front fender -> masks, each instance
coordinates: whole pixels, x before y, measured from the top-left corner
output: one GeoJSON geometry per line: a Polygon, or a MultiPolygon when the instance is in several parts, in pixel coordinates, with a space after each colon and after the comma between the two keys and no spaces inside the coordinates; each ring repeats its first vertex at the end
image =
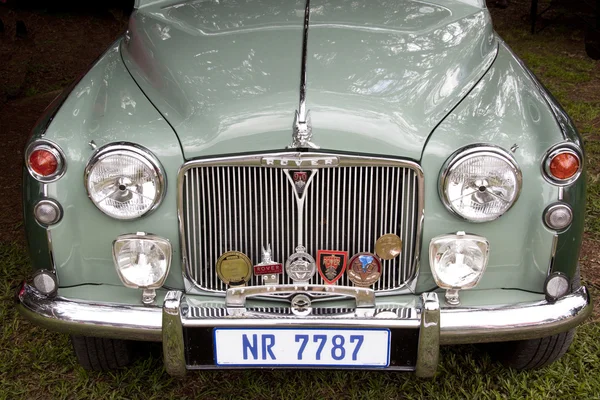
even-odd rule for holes
{"type": "Polygon", "coordinates": [[[48,197],[55,199],[62,205],[64,216],[59,223],[50,227],[55,267],[61,287],[92,283],[122,286],[112,259],[112,242],[118,235],[143,231],[153,233],[168,239],[174,248],[171,272],[165,284],[168,287],[183,288],[181,269],[176,200],[176,179],[178,171],[184,160],[177,137],[170,126],[148,100],[135,83],[122,63],[118,40],[96,63],[71,91],[45,131],[34,135],[33,139],[40,137],[52,141],[63,149],[66,159],[66,174],[57,181],[46,185],[45,191],[48,197]],[[109,217],[98,210],[88,198],[84,183],[84,168],[97,147],[123,141],[134,142],[150,150],[160,161],[166,174],[167,192],[160,206],[153,213],[131,221],[120,221],[109,217]]]}
{"type": "MultiPolygon", "coordinates": [[[[434,131],[422,155],[422,165],[425,172],[425,204],[426,216],[423,233],[422,268],[418,288],[425,291],[434,285],[429,269],[428,246],[431,239],[438,235],[456,232],[461,230],[486,237],[490,243],[490,255],[488,267],[477,288],[516,288],[538,292],[543,292],[543,283],[552,264],[555,233],[544,225],[542,215],[545,208],[559,199],[559,189],[546,181],[542,175],[541,164],[548,149],[557,143],[567,141],[580,142],[565,134],[557,118],[551,98],[505,44],[501,42],[497,58],[491,68],[464,100],[456,107],[434,131]],[[523,176],[523,187],[519,198],[512,208],[497,220],[484,223],[471,223],[463,220],[446,210],[438,194],[439,174],[449,156],[457,150],[473,143],[491,144],[512,152],[521,169],[523,176]]],[[[561,269],[571,276],[576,266],[576,258],[570,257],[566,265],[562,265],[561,269]]],[[[584,203],[574,204],[575,217],[584,212],[584,203]]],[[[570,245],[578,247],[578,243],[572,240],[570,245]]]]}

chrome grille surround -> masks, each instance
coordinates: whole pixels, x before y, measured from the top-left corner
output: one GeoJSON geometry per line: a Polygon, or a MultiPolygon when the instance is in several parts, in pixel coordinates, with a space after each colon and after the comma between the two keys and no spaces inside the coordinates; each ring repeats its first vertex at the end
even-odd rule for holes
{"type": "MultiPolygon", "coordinates": [[[[424,198],[423,172],[418,164],[411,161],[380,157],[292,151],[194,160],[186,163],[181,167],[178,177],[178,211],[184,279],[187,293],[225,296],[226,287],[217,277],[215,269],[216,259],[224,252],[232,250],[245,252],[255,265],[260,262],[261,246],[270,243],[274,261],[284,263],[298,244],[304,243],[309,253],[315,255],[318,249],[349,251],[349,257],[360,251],[374,252],[375,239],[386,233],[396,233],[403,239],[403,253],[392,261],[382,261],[382,278],[372,286],[378,296],[408,293],[414,291],[419,264],[424,198]],[[307,186],[303,207],[299,207],[291,181],[291,174],[295,170],[310,171],[311,180],[307,186]],[[326,190],[333,181],[337,190],[326,190]],[[305,223],[299,225],[300,217],[305,223]],[[187,204],[198,204],[194,208],[187,204]]],[[[337,285],[352,286],[345,273],[337,285]]],[[[279,279],[279,284],[293,284],[284,273],[279,279]]],[[[259,277],[253,276],[249,285],[263,285],[259,277]]],[[[310,282],[317,284],[324,284],[317,273],[310,282]]]]}

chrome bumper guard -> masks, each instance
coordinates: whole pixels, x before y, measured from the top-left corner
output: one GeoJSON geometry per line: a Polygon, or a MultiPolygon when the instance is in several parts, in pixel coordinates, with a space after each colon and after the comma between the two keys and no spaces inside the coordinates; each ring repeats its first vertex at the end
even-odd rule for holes
{"type": "Polygon", "coordinates": [[[49,298],[42,295],[31,286],[24,284],[17,295],[18,307],[21,314],[35,324],[54,330],[71,334],[163,342],[165,366],[168,372],[175,376],[182,376],[187,370],[183,329],[190,327],[292,327],[398,328],[419,329],[416,374],[423,377],[432,376],[437,368],[440,345],[520,340],[548,336],[571,329],[583,322],[592,312],[591,300],[587,289],[583,287],[553,303],[544,300],[500,306],[476,307],[453,307],[441,305],[436,293],[423,293],[414,313],[391,312],[370,307],[357,308],[354,312],[332,316],[313,315],[304,317],[292,315],[281,316],[253,311],[242,306],[234,307],[225,306],[223,315],[197,315],[190,317],[185,295],[179,291],[169,291],[165,297],[163,307],[114,305],[75,301],[59,297],[49,298]]]}
{"type": "Polygon", "coordinates": [[[322,295],[348,297],[355,298],[357,308],[375,307],[375,291],[369,288],[349,287],[326,285],[273,285],[231,288],[226,291],[226,305],[229,307],[244,307],[247,299],[255,297],[266,296],[283,296],[287,295],[291,297],[299,293],[316,296],[322,295]]]}

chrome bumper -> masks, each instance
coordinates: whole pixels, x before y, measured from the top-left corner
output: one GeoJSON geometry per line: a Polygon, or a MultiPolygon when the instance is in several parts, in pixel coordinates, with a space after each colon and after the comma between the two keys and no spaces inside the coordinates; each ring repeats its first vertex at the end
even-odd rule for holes
{"type": "Polygon", "coordinates": [[[583,287],[553,303],[544,300],[500,306],[476,307],[451,307],[439,304],[436,292],[421,295],[414,313],[402,316],[386,311],[379,312],[375,309],[361,308],[360,312],[333,317],[318,316],[302,317],[291,315],[283,317],[252,312],[242,308],[226,308],[223,315],[190,315],[185,295],[178,291],[170,291],[165,298],[163,307],[127,306],[74,301],[60,297],[48,298],[42,295],[31,286],[24,284],[17,296],[19,312],[33,323],[50,329],[72,334],[138,340],[163,342],[166,369],[173,375],[183,375],[187,369],[184,353],[183,327],[196,327],[322,327],[359,328],[370,327],[419,329],[418,354],[415,370],[419,376],[430,376],[435,372],[440,345],[520,340],[548,336],[571,329],[583,322],[592,312],[591,300],[587,289],[583,287]]]}

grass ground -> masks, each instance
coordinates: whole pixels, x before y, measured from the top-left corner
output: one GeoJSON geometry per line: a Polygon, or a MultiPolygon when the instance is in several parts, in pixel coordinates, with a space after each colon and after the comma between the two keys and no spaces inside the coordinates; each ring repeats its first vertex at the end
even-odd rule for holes
{"type": "MultiPolygon", "coordinates": [[[[381,372],[337,371],[240,371],[191,373],[185,381],[174,380],[163,372],[159,348],[149,348],[155,355],[142,357],[130,368],[111,373],[91,373],[79,368],[72,354],[67,336],[50,332],[29,324],[16,314],[13,301],[14,287],[30,272],[17,217],[8,225],[0,225],[4,231],[0,238],[0,399],[120,399],[219,398],[280,399],[297,398],[452,399],[460,398],[493,399],[513,399],[517,398],[548,399],[600,398],[600,327],[597,316],[579,328],[573,345],[565,357],[544,370],[532,372],[519,372],[505,368],[494,362],[477,346],[456,346],[442,349],[439,373],[433,380],[416,379],[412,374],[381,372]]],[[[586,57],[583,51],[583,33],[572,20],[560,18],[536,36],[528,34],[526,22],[513,16],[526,14],[527,1],[513,1],[507,10],[493,10],[496,28],[507,42],[525,61],[557,97],[575,121],[584,138],[587,154],[589,185],[585,241],[581,259],[583,280],[591,289],[596,299],[600,299],[600,188],[600,64],[586,57]]],[[[28,109],[37,116],[52,97],[38,95],[57,89],[53,84],[45,83],[39,76],[50,73],[61,86],[67,79],[38,51],[35,58],[23,47],[0,69],[26,64],[25,70],[36,79],[26,76],[23,81],[4,85],[11,90],[0,93],[0,130],[15,129],[16,134],[28,130],[35,119],[18,120],[18,128],[1,119],[3,111],[15,117],[26,115],[28,109]]],[[[104,33],[99,51],[113,39],[123,25],[118,15],[116,21],[94,22],[100,28],[112,23],[110,30],[104,33]]],[[[0,176],[0,192],[17,196],[18,181],[14,176],[4,182],[0,176]]],[[[77,33],[53,28],[47,38],[66,34],[77,40],[77,33]]],[[[1,43],[0,51],[10,51],[10,44],[1,43]]],[[[52,48],[52,42],[34,45],[52,48]]],[[[41,14],[40,20],[49,19],[47,15],[41,14]]],[[[75,47],[73,53],[84,54],[75,47]]],[[[67,75],[78,67],[63,72],[67,75]]]]}

